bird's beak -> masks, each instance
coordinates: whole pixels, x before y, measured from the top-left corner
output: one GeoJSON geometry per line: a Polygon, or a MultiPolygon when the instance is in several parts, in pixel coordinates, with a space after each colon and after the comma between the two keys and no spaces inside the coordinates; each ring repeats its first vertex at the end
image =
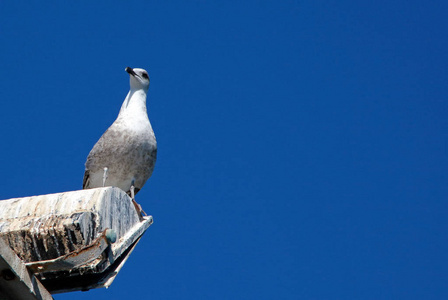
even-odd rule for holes
{"type": "Polygon", "coordinates": [[[128,67],[127,68],[126,66],[125,71],[131,75],[135,76],[136,74],[132,68],[128,67]]]}

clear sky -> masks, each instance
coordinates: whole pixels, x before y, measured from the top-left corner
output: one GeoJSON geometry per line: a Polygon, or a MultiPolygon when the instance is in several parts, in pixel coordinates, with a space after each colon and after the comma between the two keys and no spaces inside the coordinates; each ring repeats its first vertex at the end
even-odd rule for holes
{"type": "Polygon", "coordinates": [[[146,68],[151,78],[147,110],[158,140],[158,160],[152,177],[136,198],[155,220],[110,288],[56,295],[55,300],[88,299],[448,299],[447,185],[448,1],[202,1],[142,1],[48,2],[0,1],[0,131],[1,199],[68,191],[81,189],[85,160],[91,148],[116,117],[130,86],[125,66],[146,68]]]}

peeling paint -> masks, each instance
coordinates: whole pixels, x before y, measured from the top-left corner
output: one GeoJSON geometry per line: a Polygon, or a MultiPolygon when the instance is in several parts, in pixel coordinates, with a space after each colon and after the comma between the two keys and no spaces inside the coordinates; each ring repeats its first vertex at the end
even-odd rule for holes
{"type": "Polygon", "coordinates": [[[137,212],[128,195],[118,188],[108,187],[102,188],[5,200],[0,201],[0,236],[33,271],[51,292],[56,292],[101,287],[105,285],[101,278],[107,277],[110,284],[131,251],[144,232],[152,223],[152,216],[146,217],[141,222],[137,212]],[[108,244],[105,233],[108,228],[116,233],[116,241],[111,248],[108,244]]]}

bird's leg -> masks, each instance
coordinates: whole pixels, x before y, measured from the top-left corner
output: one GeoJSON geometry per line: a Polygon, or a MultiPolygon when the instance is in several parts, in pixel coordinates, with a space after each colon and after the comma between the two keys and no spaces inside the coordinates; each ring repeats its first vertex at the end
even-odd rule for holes
{"type": "Polygon", "coordinates": [[[142,209],[140,205],[139,206],[140,210],[143,216],[143,214],[146,216],[148,216],[146,212],[142,209]]]}
{"type": "Polygon", "coordinates": [[[142,219],[143,213],[146,217],[147,216],[146,212],[144,212],[140,205],[136,202],[135,197],[135,191],[134,180],[132,180],[130,190],[131,198],[134,205],[136,209],[139,214],[140,220],[144,220],[142,219]]]}
{"type": "Polygon", "coordinates": [[[108,168],[106,167],[104,168],[103,179],[103,187],[105,187],[105,184],[108,177],[108,168]]]}

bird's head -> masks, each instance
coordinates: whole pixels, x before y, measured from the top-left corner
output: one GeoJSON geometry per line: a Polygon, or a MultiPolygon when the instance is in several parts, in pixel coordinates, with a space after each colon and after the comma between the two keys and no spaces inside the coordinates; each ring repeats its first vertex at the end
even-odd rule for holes
{"type": "Polygon", "coordinates": [[[126,67],[125,71],[130,74],[130,86],[132,90],[136,90],[141,89],[147,91],[149,87],[150,81],[147,71],[143,69],[126,67]]]}

